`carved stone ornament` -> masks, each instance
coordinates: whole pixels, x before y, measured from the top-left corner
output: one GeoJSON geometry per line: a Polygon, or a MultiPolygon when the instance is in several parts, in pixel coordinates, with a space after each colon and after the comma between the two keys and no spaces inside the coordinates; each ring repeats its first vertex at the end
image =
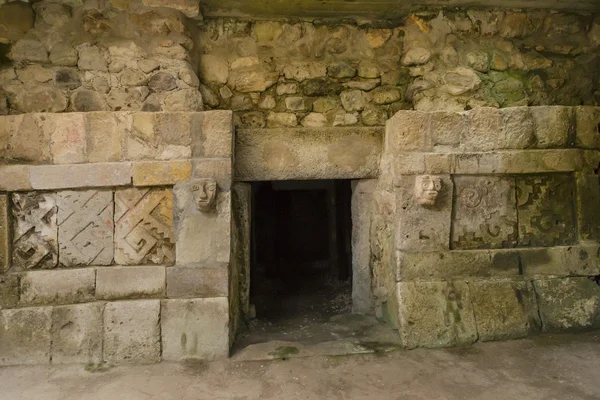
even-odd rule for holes
{"type": "Polygon", "coordinates": [[[418,204],[425,206],[431,206],[435,205],[438,195],[442,187],[442,182],[440,176],[424,175],[420,175],[415,177],[415,197],[418,204]]]}
{"type": "Polygon", "coordinates": [[[191,189],[197,209],[203,212],[209,212],[214,206],[217,194],[217,184],[215,180],[207,178],[197,179],[191,182],[191,189]]]}

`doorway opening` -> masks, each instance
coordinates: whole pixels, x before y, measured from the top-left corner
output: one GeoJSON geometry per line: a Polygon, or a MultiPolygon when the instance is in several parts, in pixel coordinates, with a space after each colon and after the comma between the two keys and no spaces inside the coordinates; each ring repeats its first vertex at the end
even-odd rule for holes
{"type": "Polygon", "coordinates": [[[250,303],[254,306],[256,318],[250,321],[250,334],[241,340],[246,345],[267,340],[290,340],[300,342],[324,341],[329,339],[329,332],[321,332],[319,327],[337,315],[350,314],[352,305],[351,208],[351,182],[342,180],[322,180],[318,181],[287,181],[257,182],[252,184],[251,258],[250,303]]]}

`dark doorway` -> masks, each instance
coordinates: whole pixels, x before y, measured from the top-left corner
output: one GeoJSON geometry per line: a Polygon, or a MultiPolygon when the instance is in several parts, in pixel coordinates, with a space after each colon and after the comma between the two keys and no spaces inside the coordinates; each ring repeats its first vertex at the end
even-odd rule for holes
{"type": "Polygon", "coordinates": [[[328,340],[309,328],[329,320],[332,316],[351,313],[351,181],[329,181],[297,181],[257,182],[252,184],[252,213],[250,301],[255,308],[256,318],[249,322],[250,330],[254,332],[244,343],[261,342],[261,331],[271,340],[292,340],[299,341],[328,340]]]}

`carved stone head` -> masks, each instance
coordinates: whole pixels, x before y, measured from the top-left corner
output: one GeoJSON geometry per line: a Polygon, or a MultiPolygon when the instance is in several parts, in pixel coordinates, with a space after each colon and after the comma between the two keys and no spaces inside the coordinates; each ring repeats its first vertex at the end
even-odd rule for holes
{"type": "Polygon", "coordinates": [[[217,193],[217,184],[214,179],[206,178],[196,179],[191,182],[191,189],[197,209],[204,212],[208,212],[213,208],[215,201],[217,193]]]}
{"type": "Polygon", "coordinates": [[[415,183],[415,197],[419,205],[430,206],[435,205],[438,195],[442,187],[441,179],[439,176],[425,175],[416,176],[415,183]]]}

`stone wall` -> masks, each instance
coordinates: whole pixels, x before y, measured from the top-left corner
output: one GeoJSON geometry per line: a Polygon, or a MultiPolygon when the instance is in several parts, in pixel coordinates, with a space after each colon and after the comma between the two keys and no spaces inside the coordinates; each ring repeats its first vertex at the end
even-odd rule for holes
{"type": "Polygon", "coordinates": [[[0,365],[31,363],[142,363],[191,358],[209,359],[228,355],[230,343],[229,288],[233,125],[231,111],[212,111],[201,113],[98,112],[53,114],[29,114],[0,117],[0,133],[3,161],[0,165],[0,335],[0,365]],[[215,208],[205,213],[196,207],[190,184],[198,178],[211,178],[218,183],[215,208]]]}
{"type": "Polygon", "coordinates": [[[600,164],[600,109],[593,107],[514,107],[505,109],[483,108],[462,113],[401,111],[388,121],[379,183],[372,196],[380,201],[373,201],[371,248],[376,312],[398,327],[404,344],[408,348],[420,346],[435,347],[520,337],[533,333],[600,328],[600,288],[595,281],[600,273],[600,195],[598,171],[600,164]],[[421,204],[417,179],[424,175],[441,182],[435,204],[421,204]],[[382,213],[381,204],[387,205],[387,217],[382,213]]]}
{"type": "Polygon", "coordinates": [[[193,44],[191,37],[195,24],[188,17],[198,16],[198,2],[180,2],[174,3],[150,0],[121,1],[46,0],[33,3],[14,1],[0,6],[0,43],[7,43],[0,51],[0,114],[42,112],[121,110],[168,111],[202,111],[202,100],[198,90],[198,80],[190,54],[193,44]],[[170,8],[159,7],[167,4],[170,8]]]}
{"type": "Polygon", "coordinates": [[[199,60],[200,88],[207,108],[234,110],[237,126],[246,128],[313,127],[354,125],[383,126],[388,118],[403,109],[461,111],[483,106],[500,107],[535,105],[596,105],[598,101],[598,47],[600,43],[600,23],[589,14],[566,14],[549,11],[427,10],[411,15],[402,23],[349,23],[325,21],[302,22],[291,20],[256,21],[238,19],[207,19],[195,40],[199,60]]]}

